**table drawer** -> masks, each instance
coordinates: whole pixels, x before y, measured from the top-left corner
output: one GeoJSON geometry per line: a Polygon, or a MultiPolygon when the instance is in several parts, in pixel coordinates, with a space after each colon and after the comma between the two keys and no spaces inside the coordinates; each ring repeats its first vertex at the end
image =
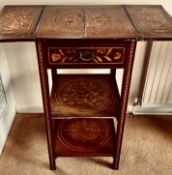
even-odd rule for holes
{"type": "Polygon", "coordinates": [[[125,47],[121,47],[123,46],[119,47],[89,47],[85,48],[81,47],[69,47],[48,47],[48,61],[50,65],[62,65],[68,64],[66,65],[73,64],[122,64],[124,63],[125,53],[125,47]]]}

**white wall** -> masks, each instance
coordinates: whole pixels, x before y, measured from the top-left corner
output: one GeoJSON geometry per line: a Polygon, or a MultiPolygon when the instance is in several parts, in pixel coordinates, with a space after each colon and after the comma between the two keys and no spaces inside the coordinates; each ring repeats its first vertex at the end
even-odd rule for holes
{"type": "MultiPolygon", "coordinates": [[[[41,95],[40,90],[38,72],[36,55],[34,43],[30,42],[31,43],[10,43],[4,44],[5,52],[7,61],[8,61],[11,74],[16,104],[16,108],[18,112],[34,112],[41,111],[42,107],[41,95]]],[[[66,4],[70,5],[70,4],[74,5],[76,4],[80,5],[87,4],[136,4],[135,0],[93,0],[58,0],[60,1],[54,0],[23,0],[0,0],[0,8],[4,5],[31,4],[66,4]]],[[[141,73],[143,62],[143,57],[145,50],[146,42],[142,42],[138,43],[135,60],[131,88],[130,94],[129,105],[132,106],[134,100],[137,96],[141,73]]],[[[138,0],[137,4],[162,4],[168,11],[168,12],[172,14],[172,0],[138,0]]]]}
{"type": "Polygon", "coordinates": [[[8,60],[9,67],[10,69],[13,87],[16,105],[16,111],[19,112],[38,112],[42,111],[42,103],[40,86],[39,81],[39,76],[37,60],[36,54],[35,43],[33,42],[17,42],[15,43],[4,43],[4,46],[7,60],[8,60]]]}

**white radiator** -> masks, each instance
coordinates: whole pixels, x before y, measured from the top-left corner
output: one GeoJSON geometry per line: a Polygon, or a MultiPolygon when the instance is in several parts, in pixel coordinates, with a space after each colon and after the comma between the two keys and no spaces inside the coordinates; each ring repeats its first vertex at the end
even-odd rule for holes
{"type": "Polygon", "coordinates": [[[4,90],[2,83],[1,76],[0,78],[0,118],[3,117],[7,108],[7,102],[4,90]]]}
{"type": "Polygon", "coordinates": [[[152,49],[150,54],[150,58],[149,63],[147,68],[146,77],[144,85],[143,92],[141,98],[141,104],[134,107],[134,113],[152,113],[161,114],[163,113],[168,114],[172,114],[172,42],[162,41],[160,42],[153,42],[152,49]]]}

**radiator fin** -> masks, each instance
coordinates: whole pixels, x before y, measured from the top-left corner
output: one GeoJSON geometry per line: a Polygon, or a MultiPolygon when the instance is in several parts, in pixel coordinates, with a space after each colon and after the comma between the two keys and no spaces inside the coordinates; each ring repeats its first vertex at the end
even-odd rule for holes
{"type": "Polygon", "coordinates": [[[151,54],[150,57],[150,61],[148,67],[144,89],[142,99],[142,106],[145,107],[161,106],[170,107],[172,106],[172,42],[162,41],[164,42],[154,42],[152,48],[151,54]]]}
{"type": "Polygon", "coordinates": [[[0,76],[0,118],[4,116],[7,106],[7,102],[4,90],[1,78],[0,76]]]}

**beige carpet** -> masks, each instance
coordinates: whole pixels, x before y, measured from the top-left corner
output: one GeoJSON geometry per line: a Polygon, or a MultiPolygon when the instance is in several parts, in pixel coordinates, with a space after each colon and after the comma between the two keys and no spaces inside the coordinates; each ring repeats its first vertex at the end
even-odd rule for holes
{"type": "Polygon", "coordinates": [[[42,117],[24,117],[19,114],[16,118],[2,155],[0,158],[0,175],[75,175],[172,175],[172,118],[168,117],[150,117],[128,118],[126,124],[125,132],[121,157],[120,168],[117,172],[110,168],[112,158],[72,158],[58,158],[56,162],[57,166],[57,171],[50,171],[48,165],[48,158],[46,141],[44,127],[44,121],[42,117]]]}

